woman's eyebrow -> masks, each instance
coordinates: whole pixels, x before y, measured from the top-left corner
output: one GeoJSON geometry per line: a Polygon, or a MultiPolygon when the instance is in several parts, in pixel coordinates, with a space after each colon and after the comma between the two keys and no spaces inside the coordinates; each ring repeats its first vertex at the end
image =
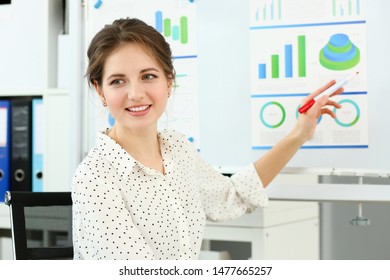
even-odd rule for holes
{"type": "Polygon", "coordinates": [[[123,74],[118,74],[120,73],[116,74],[113,74],[106,78],[108,79],[105,80],[108,80],[112,78],[125,77],[125,75],[123,74]]]}
{"type": "Polygon", "coordinates": [[[144,72],[154,71],[159,72],[159,70],[155,68],[151,67],[150,68],[146,68],[141,70],[140,73],[146,73],[144,72]]]}

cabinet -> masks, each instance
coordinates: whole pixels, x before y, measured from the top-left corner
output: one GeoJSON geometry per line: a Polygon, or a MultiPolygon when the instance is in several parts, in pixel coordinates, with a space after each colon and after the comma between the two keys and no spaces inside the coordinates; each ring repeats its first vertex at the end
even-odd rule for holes
{"type": "MultiPolygon", "coordinates": [[[[71,124],[75,124],[76,118],[71,118],[70,105],[70,92],[79,93],[72,84],[62,85],[70,90],[57,89],[58,72],[71,77],[79,74],[77,70],[65,72],[58,65],[58,37],[65,32],[64,1],[60,0],[12,0],[10,5],[1,5],[2,13],[0,20],[0,35],[2,39],[0,57],[0,75],[1,79],[0,88],[0,97],[42,96],[44,104],[44,144],[43,177],[44,191],[61,191],[70,189],[71,167],[71,160],[76,161],[70,148],[71,138],[80,133],[75,129],[71,130],[71,124]]],[[[4,203],[0,203],[0,229],[6,229],[10,228],[8,208],[4,203]]],[[[74,62],[77,66],[81,61],[74,57],[74,62]]],[[[73,47],[68,49],[69,54],[77,48],[73,47]]],[[[73,27],[76,31],[79,26],[73,27]]],[[[77,111],[73,114],[79,115],[77,111]]],[[[79,43],[75,39],[75,44],[79,43]]]]}
{"type": "Polygon", "coordinates": [[[4,10],[3,16],[0,19],[0,35],[1,41],[0,62],[0,78],[1,76],[0,90],[29,89],[36,89],[52,87],[56,87],[57,77],[57,37],[63,30],[62,0],[12,0],[10,5],[0,5],[0,9],[4,10]]]}
{"type": "MultiPolygon", "coordinates": [[[[20,90],[16,91],[4,90],[0,90],[0,97],[37,96],[42,96],[44,109],[43,150],[43,191],[65,191],[70,189],[70,167],[69,163],[70,149],[70,117],[69,94],[68,90],[54,89],[44,89],[42,90],[20,90]]],[[[12,259],[12,241],[9,236],[10,222],[9,207],[2,202],[0,204],[0,259],[12,259]]]]}
{"type": "MultiPolygon", "coordinates": [[[[70,181],[81,157],[82,105],[83,73],[83,56],[81,51],[83,43],[82,36],[82,1],[46,0],[12,0],[10,5],[0,5],[0,35],[1,39],[0,66],[0,98],[23,96],[42,96],[44,104],[45,123],[44,128],[43,177],[44,191],[70,191],[70,181]]],[[[0,237],[8,241],[10,224],[8,207],[0,202],[0,237]]],[[[5,240],[1,245],[2,250],[10,244],[5,240]]]]}
{"type": "Polygon", "coordinates": [[[292,259],[311,260],[319,259],[320,253],[319,230],[319,208],[318,203],[312,202],[302,202],[270,201],[269,207],[265,208],[261,208],[236,220],[222,223],[218,223],[208,222],[205,230],[204,239],[207,240],[203,245],[203,249],[213,250],[228,251],[233,259],[249,258],[257,260],[264,259],[272,260],[283,259],[292,259]],[[213,241],[218,243],[213,246],[213,241]]]}
{"type": "MultiPolygon", "coordinates": [[[[66,191],[70,189],[70,180],[71,176],[69,168],[69,161],[70,149],[69,145],[70,131],[70,126],[69,91],[58,89],[44,89],[42,90],[0,91],[0,96],[4,97],[31,96],[42,96],[44,105],[44,125],[43,172],[43,179],[44,191],[66,191]]],[[[0,203],[0,228],[10,228],[9,214],[8,207],[4,203],[0,203]]]]}

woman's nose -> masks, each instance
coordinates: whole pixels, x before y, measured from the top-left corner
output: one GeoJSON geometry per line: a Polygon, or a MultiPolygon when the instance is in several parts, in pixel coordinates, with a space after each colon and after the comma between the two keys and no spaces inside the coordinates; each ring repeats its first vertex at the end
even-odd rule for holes
{"type": "Polygon", "coordinates": [[[127,93],[129,99],[132,100],[137,101],[141,100],[144,96],[144,92],[142,87],[136,83],[132,83],[134,84],[129,85],[127,93]]]}

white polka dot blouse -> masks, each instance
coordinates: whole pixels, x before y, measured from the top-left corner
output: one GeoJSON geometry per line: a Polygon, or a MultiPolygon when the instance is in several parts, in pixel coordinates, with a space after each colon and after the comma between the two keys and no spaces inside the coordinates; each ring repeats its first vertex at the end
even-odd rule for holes
{"type": "Polygon", "coordinates": [[[96,144],[79,166],[72,181],[74,259],[120,259],[125,260],[136,259],[161,260],[198,259],[206,219],[213,221],[224,221],[236,218],[252,211],[258,206],[265,207],[268,203],[268,198],[252,163],[231,177],[225,177],[204,161],[191,143],[180,133],[169,130],[159,131],[159,137],[164,166],[165,175],[143,165],[130,156],[121,146],[103,132],[98,133],[96,144]]]}

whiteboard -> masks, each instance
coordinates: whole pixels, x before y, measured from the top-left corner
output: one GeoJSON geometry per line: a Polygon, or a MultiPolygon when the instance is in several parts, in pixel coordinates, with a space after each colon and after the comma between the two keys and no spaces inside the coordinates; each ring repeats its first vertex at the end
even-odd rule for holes
{"type": "MultiPolygon", "coordinates": [[[[243,165],[256,159],[267,151],[261,150],[251,150],[251,129],[250,100],[249,96],[250,88],[249,56],[248,45],[249,40],[248,21],[249,1],[206,1],[198,0],[198,41],[199,59],[200,129],[202,140],[202,147],[201,152],[207,161],[215,165],[243,165]]],[[[389,89],[390,83],[388,67],[390,59],[386,54],[390,46],[390,35],[384,31],[384,27],[389,25],[390,19],[387,14],[390,9],[390,2],[382,0],[368,1],[367,12],[367,33],[368,123],[369,149],[323,149],[299,150],[287,166],[294,167],[369,168],[390,169],[390,126],[386,121],[390,98],[389,89]]]]}
{"type": "MultiPolygon", "coordinates": [[[[204,159],[211,164],[217,166],[240,166],[248,164],[264,154],[266,150],[252,150],[251,145],[251,120],[250,71],[249,67],[250,57],[250,46],[249,19],[250,1],[234,0],[195,0],[197,17],[196,23],[198,68],[198,77],[197,82],[199,110],[199,132],[201,141],[200,152],[204,159]]],[[[390,97],[389,91],[390,81],[388,68],[390,64],[390,57],[386,55],[390,47],[390,33],[383,31],[390,23],[390,19],[387,14],[390,9],[390,2],[383,0],[368,1],[367,12],[367,80],[368,102],[368,141],[369,147],[364,149],[301,149],[289,163],[289,167],[363,168],[390,169],[390,136],[389,127],[386,123],[386,113],[389,109],[390,97]]],[[[175,0],[179,2],[188,0],[175,0]]]]}

